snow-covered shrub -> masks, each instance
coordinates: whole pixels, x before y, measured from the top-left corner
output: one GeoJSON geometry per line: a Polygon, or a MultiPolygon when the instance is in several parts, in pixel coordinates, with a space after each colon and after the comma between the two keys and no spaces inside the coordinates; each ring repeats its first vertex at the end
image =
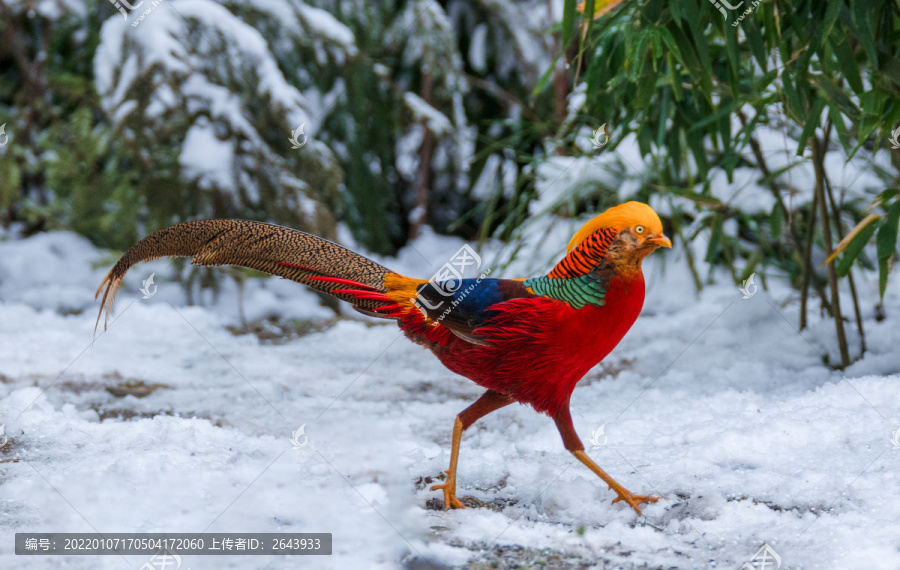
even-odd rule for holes
{"type": "Polygon", "coordinates": [[[299,2],[283,2],[278,9],[271,3],[255,3],[272,9],[255,11],[255,18],[241,19],[221,4],[207,0],[181,0],[169,6],[159,6],[139,21],[134,13],[127,19],[111,18],[104,23],[94,63],[96,84],[104,110],[114,121],[119,144],[133,150],[134,167],[154,182],[154,188],[147,188],[146,206],[160,218],[223,217],[250,217],[274,221],[327,236],[334,235],[334,220],[331,213],[338,202],[342,174],[329,147],[317,138],[321,106],[287,81],[270,47],[291,40],[283,35],[263,35],[293,16],[298,27],[294,33],[317,38],[343,57],[354,54],[352,44],[341,44],[332,39],[333,30],[305,24],[328,16],[299,2]],[[293,149],[289,139],[298,126],[304,126],[300,149],[293,149]]]}

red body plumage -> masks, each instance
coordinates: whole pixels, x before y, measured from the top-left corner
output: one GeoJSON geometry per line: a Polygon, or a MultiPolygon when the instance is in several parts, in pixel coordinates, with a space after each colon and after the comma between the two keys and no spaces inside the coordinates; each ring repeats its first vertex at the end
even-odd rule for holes
{"type": "Polygon", "coordinates": [[[429,346],[446,367],[486,388],[512,396],[516,401],[529,404],[539,411],[553,416],[568,406],[570,396],[579,380],[612,351],[637,319],[643,304],[645,291],[642,273],[638,272],[630,275],[612,278],[604,307],[590,306],[575,310],[564,302],[543,297],[515,298],[492,308],[498,312],[478,333],[491,339],[491,346],[476,345],[459,338],[445,328],[427,325],[418,311],[412,312],[402,322],[403,330],[414,340],[429,346]]]}

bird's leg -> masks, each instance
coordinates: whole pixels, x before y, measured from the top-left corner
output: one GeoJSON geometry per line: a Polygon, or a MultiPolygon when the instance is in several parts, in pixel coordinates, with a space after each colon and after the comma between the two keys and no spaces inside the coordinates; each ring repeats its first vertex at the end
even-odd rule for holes
{"type": "Polygon", "coordinates": [[[574,429],[568,405],[553,418],[563,439],[564,446],[580,461],[603,480],[618,496],[613,502],[623,501],[630,505],[637,513],[642,514],[639,505],[643,503],[652,503],[658,501],[658,497],[638,495],[633,494],[616,481],[600,467],[584,452],[584,448],[574,429]]]}
{"type": "Polygon", "coordinates": [[[456,474],[458,459],[459,448],[462,432],[465,429],[459,414],[456,419],[454,425],[452,439],[451,457],[449,469],[445,472],[448,476],[445,483],[432,486],[430,490],[444,490],[444,510],[451,508],[466,508],[455,495],[456,487],[456,474]]]}
{"type": "Polygon", "coordinates": [[[466,508],[456,496],[456,473],[462,432],[480,418],[513,402],[513,398],[507,395],[496,392],[492,390],[488,390],[474,403],[458,415],[455,421],[452,438],[451,458],[449,469],[445,472],[448,476],[444,483],[432,486],[430,490],[444,490],[444,510],[451,508],[466,508]]]}

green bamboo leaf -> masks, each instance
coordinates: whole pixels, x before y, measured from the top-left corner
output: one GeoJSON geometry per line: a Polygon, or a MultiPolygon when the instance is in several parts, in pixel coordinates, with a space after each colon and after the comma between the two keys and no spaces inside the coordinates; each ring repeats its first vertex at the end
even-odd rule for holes
{"type": "Polygon", "coordinates": [[[852,158],[859,149],[862,148],[876,130],[882,126],[882,118],[874,115],[864,115],[860,121],[857,132],[857,139],[858,143],[851,153],[849,158],[852,158]]]}
{"type": "Polygon", "coordinates": [[[850,86],[856,94],[861,95],[864,93],[864,88],[862,83],[859,69],[854,55],[845,37],[841,37],[840,40],[831,39],[830,45],[837,60],[843,74],[850,86]]]}
{"type": "Polygon", "coordinates": [[[762,248],[757,248],[752,254],[743,270],[741,277],[742,281],[747,279],[755,272],[757,267],[764,257],[762,248]]]}
{"type": "Polygon", "coordinates": [[[676,102],[681,102],[683,98],[683,89],[681,83],[680,73],[677,71],[672,52],[667,54],[667,62],[670,80],[670,81],[676,102]]]}
{"type": "Polygon", "coordinates": [[[797,155],[802,155],[806,146],[808,140],[814,133],[819,124],[825,104],[825,100],[820,97],[816,97],[808,116],[799,140],[797,155]]]}
{"type": "MultiPolygon", "coordinates": [[[[671,53],[680,63],[684,63],[682,55],[677,42],[670,31],[664,27],[658,28],[658,33],[662,41],[671,53]]],[[[677,2],[672,3],[677,5],[677,2]]]]}
{"type": "Polygon", "coordinates": [[[754,87],[760,93],[764,91],[777,78],[778,74],[777,70],[774,69],[761,76],[757,82],[754,87]]]}
{"type": "Polygon", "coordinates": [[[797,91],[794,76],[790,73],[786,71],[782,73],[782,88],[787,103],[786,108],[787,113],[799,122],[805,115],[805,110],[797,91]]]}
{"type": "Polygon", "coordinates": [[[853,22],[856,27],[856,36],[862,45],[871,63],[873,69],[878,69],[878,53],[874,31],[873,31],[878,25],[872,22],[876,16],[869,9],[872,0],[851,0],[852,16],[853,22]]]}
{"type": "Polygon", "coordinates": [[[631,80],[636,81],[642,76],[645,62],[647,55],[647,49],[651,40],[648,33],[641,33],[641,34],[634,46],[631,56],[631,80]]]}
{"type": "Polygon", "coordinates": [[[643,125],[637,133],[637,142],[642,156],[650,154],[652,150],[653,135],[652,130],[648,125],[643,125]]]}
{"type": "Polygon", "coordinates": [[[844,121],[844,116],[834,107],[829,106],[828,112],[837,133],[838,139],[845,150],[849,150],[852,145],[850,138],[849,131],[844,121]]]}
{"type": "Polygon", "coordinates": [[[561,35],[562,43],[562,51],[564,54],[569,44],[573,34],[576,14],[577,0],[564,0],[564,2],[561,35]]]}
{"type": "Polygon", "coordinates": [[[888,276],[891,271],[893,263],[893,257],[887,257],[879,260],[879,290],[881,299],[883,299],[886,288],[888,276]]]}
{"type": "Polygon", "coordinates": [[[709,53],[707,39],[708,36],[700,26],[699,18],[694,17],[689,19],[693,40],[696,52],[698,56],[703,69],[709,71],[713,68],[711,59],[709,53]]]}
{"type": "Polygon", "coordinates": [[[898,234],[898,225],[900,225],[900,201],[896,201],[890,207],[879,229],[876,239],[877,252],[879,260],[887,258],[893,255],[896,251],[898,234]]]}
{"type": "Polygon", "coordinates": [[[823,75],[814,75],[810,77],[810,81],[819,88],[826,98],[833,106],[835,105],[852,121],[858,121],[860,117],[860,110],[852,101],[845,91],[834,82],[834,80],[823,75]]]}
{"type": "Polygon", "coordinates": [[[750,50],[761,69],[765,74],[769,62],[766,53],[765,45],[763,39],[760,29],[760,25],[758,20],[754,18],[746,19],[743,28],[750,50]]]}
{"type": "Polygon", "coordinates": [[[892,58],[887,60],[879,71],[884,73],[885,77],[892,81],[895,85],[900,86],[900,60],[892,58]]]}
{"type": "Polygon", "coordinates": [[[892,129],[889,127],[900,123],[900,100],[891,97],[889,98],[885,107],[884,118],[884,125],[888,128],[884,129],[889,133],[892,129]]]}
{"type": "Polygon", "coordinates": [[[670,103],[671,101],[671,92],[667,90],[663,90],[661,96],[661,102],[658,123],[656,142],[657,148],[663,148],[665,145],[665,141],[667,133],[667,127],[670,103]]]}
{"type": "MultiPolygon", "coordinates": [[[[718,133],[722,142],[723,150],[727,153],[731,146],[731,119],[724,117],[718,123],[719,128],[718,133]]],[[[734,165],[735,164],[728,164],[732,161],[726,159],[726,163],[724,165],[728,173],[729,178],[729,182],[731,182],[731,175],[734,165]]],[[[735,154],[734,159],[738,158],[735,154]]]]}
{"type": "MultiPolygon", "coordinates": [[[[581,40],[582,43],[587,39],[591,37],[591,32],[595,18],[593,15],[595,14],[595,0],[586,0],[584,6],[583,15],[585,19],[587,28],[581,40]]],[[[582,44],[581,49],[584,49],[582,44]]]]}
{"type": "Polygon", "coordinates": [[[682,18],[681,3],[676,1],[668,3],[669,12],[670,12],[672,19],[675,23],[680,25],[680,21],[682,18]]]}
{"type": "Polygon", "coordinates": [[[547,69],[542,76],[534,88],[531,94],[532,98],[537,97],[546,87],[555,70],[559,60],[559,56],[558,55],[547,69]]]}
{"type": "Polygon", "coordinates": [[[899,194],[900,194],[900,188],[888,188],[880,193],[878,196],[878,201],[883,204],[887,202],[899,194]]]}
{"type": "Polygon", "coordinates": [[[724,235],[723,226],[723,216],[717,213],[714,218],[707,252],[705,260],[709,263],[714,263],[718,252],[720,242],[721,242],[724,235]]]}
{"type": "MultiPolygon", "coordinates": [[[[859,234],[871,228],[872,232],[868,232],[869,238],[877,225],[873,223],[882,218],[877,214],[869,214],[854,227],[841,241],[834,249],[830,256],[826,259],[825,264],[829,263],[846,250],[854,240],[857,240],[859,234]]],[[[864,245],[868,242],[868,238],[861,243],[864,245]]]]}
{"type": "Polygon", "coordinates": [[[773,207],[769,220],[770,226],[770,231],[774,240],[779,240],[781,235],[784,224],[784,218],[783,211],[780,204],[776,203],[773,207]]]}
{"type": "Polygon", "coordinates": [[[685,67],[689,74],[694,85],[697,87],[698,95],[702,97],[706,100],[707,104],[711,104],[711,99],[712,85],[710,75],[703,66],[696,51],[692,40],[688,38],[684,31],[679,28],[675,28],[670,30],[677,44],[682,55],[685,67]]]}
{"type": "Polygon", "coordinates": [[[891,96],[885,90],[874,88],[859,96],[860,106],[863,111],[870,115],[883,115],[885,104],[891,96]]]}
{"type": "Polygon", "coordinates": [[[735,110],[735,106],[733,101],[730,101],[721,105],[714,114],[710,114],[702,119],[701,120],[692,122],[690,127],[687,129],[689,133],[694,133],[705,128],[710,125],[714,125],[721,122],[721,120],[730,118],[735,110]]]}
{"type": "Polygon", "coordinates": [[[833,1],[827,3],[825,15],[823,22],[822,38],[830,37],[832,33],[833,28],[837,21],[843,7],[843,2],[833,1]]]}
{"type": "Polygon", "coordinates": [[[683,128],[680,126],[679,112],[677,104],[673,118],[673,124],[679,125],[677,129],[671,129],[667,134],[667,147],[670,153],[669,160],[675,173],[680,173],[680,169],[683,167],[684,151],[684,147],[681,143],[681,138],[683,134],[683,128]]]}
{"type": "Polygon", "coordinates": [[[634,104],[639,108],[645,108],[649,107],[652,96],[656,93],[656,76],[652,71],[648,70],[639,81],[637,87],[637,94],[634,100],[634,104]]]}
{"type": "Polygon", "coordinates": [[[836,271],[839,277],[843,277],[848,274],[852,265],[855,260],[862,252],[874,233],[878,224],[870,223],[861,228],[857,233],[852,234],[852,238],[848,241],[843,249],[843,254],[836,268],[836,271]]]}
{"type": "Polygon", "coordinates": [[[652,50],[651,55],[651,61],[653,65],[654,74],[658,72],[657,62],[662,58],[663,54],[662,42],[657,29],[653,29],[650,34],[651,40],[651,46],[652,50]]]}
{"type": "Polygon", "coordinates": [[[728,62],[728,68],[731,91],[731,97],[736,100],[740,95],[740,74],[741,70],[740,57],[738,51],[737,32],[735,28],[728,26],[725,31],[726,55],[728,62]]]}
{"type": "Polygon", "coordinates": [[[709,163],[706,154],[706,149],[703,142],[703,137],[695,136],[688,136],[686,141],[694,158],[698,170],[697,175],[699,178],[704,179],[708,176],[709,170],[709,163]]]}
{"type": "Polygon", "coordinates": [[[708,207],[712,207],[721,205],[721,200],[711,195],[697,193],[690,189],[673,186],[663,186],[661,188],[666,190],[672,194],[695,202],[708,207]]]}

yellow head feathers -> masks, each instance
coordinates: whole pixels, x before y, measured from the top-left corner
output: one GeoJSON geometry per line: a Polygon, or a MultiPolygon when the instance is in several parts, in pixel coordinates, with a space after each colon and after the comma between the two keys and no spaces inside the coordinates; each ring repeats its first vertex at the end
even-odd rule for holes
{"type": "Polygon", "coordinates": [[[661,234],[663,230],[660,218],[651,207],[646,204],[634,201],[630,201],[608,209],[603,213],[595,217],[583,226],[575,235],[568,244],[568,251],[572,250],[585,239],[597,230],[609,228],[620,231],[624,229],[640,225],[647,229],[647,235],[661,234]]]}

